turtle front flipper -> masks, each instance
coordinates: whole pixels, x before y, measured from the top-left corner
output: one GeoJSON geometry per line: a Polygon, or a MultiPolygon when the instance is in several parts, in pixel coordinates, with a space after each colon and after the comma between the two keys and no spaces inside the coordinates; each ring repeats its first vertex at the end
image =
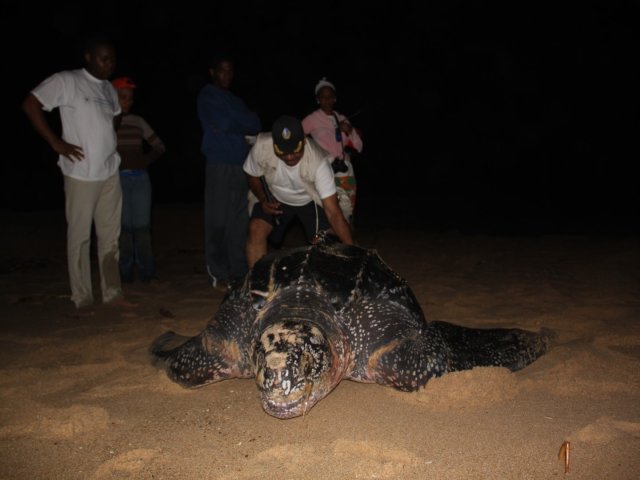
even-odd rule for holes
{"type": "Polygon", "coordinates": [[[164,366],[168,376],[177,383],[185,387],[197,387],[231,378],[246,378],[252,375],[246,366],[247,362],[236,340],[223,339],[213,331],[211,327],[207,327],[203,332],[193,337],[180,336],[171,331],[163,334],[154,340],[149,350],[155,366],[164,366]]]}
{"type": "Polygon", "coordinates": [[[432,376],[440,376],[448,372],[471,369],[480,366],[494,366],[505,367],[513,371],[524,368],[548,351],[556,336],[551,330],[543,329],[539,332],[532,332],[520,329],[488,329],[468,328],[444,322],[430,322],[425,328],[418,331],[407,330],[372,352],[368,362],[368,370],[372,379],[378,383],[390,386],[403,391],[414,391],[425,385],[432,376]]]}
{"type": "Polygon", "coordinates": [[[533,362],[549,350],[556,338],[556,334],[550,329],[543,328],[538,332],[529,331],[516,328],[472,328],[455,325],[445,322],[437,321],[432,323],[433,328],[439,332],[450,349],[450,369],[453,371],[469,369],[479,366],[496,366],[505,367],[512,371],[520,370],[533,362]]]}
{"type": "Polygon", "coordinates": [[[367,363],[367,376],[361,380],[368,379],[382,385],[390,386],[402,391],[415,391],[424,386],[431,377],[440,376],[450,371],[449,356],[450,358],[449,347],[439,334],[433,332],[429,325],[425,325],[422,330],[410,327],[403,329],[396,327],[395,338],[387,338],[384,343],[379,343],[377,347],[371,351],[367,363]]]}

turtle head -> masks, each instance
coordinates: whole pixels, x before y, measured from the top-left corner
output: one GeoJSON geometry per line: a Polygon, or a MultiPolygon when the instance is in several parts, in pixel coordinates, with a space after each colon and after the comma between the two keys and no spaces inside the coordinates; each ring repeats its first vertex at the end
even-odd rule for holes
{"type": "Polygon", "coordinates": [[[260,391],[262,406],[267,413],[278,418],[291,418],[306,414],[310,408],[327,395],[340,382],[341,372],[338,357],[327,335],[316,325],[294,320],[272,323],[261,332],[254,350],[254,361],[257,385],[260,391]]]}

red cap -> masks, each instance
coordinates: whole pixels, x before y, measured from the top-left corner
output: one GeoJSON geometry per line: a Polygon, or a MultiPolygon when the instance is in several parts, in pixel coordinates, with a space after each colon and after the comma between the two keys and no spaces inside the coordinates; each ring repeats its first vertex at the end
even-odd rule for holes
{"type": "Polygon", "coordinates": [[[112,80],[112,84],[114,88],[119,89],[124,89],[126,88],[133,89],[137,88],[133,80],[129,77],[124,76],[122,77],[118,77],[112,80]]]}

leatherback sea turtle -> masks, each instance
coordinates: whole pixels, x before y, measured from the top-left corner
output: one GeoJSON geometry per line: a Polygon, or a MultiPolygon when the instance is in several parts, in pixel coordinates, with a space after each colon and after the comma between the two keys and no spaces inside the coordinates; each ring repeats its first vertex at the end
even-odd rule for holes
{"type": "Polygon", "coordinates": [[[262,258],[249,272],[242,283],[229,291],[217,312],[199,335],[189,338],[167,332],[156,339],[149,348],[155,363],[163,364],[172,380],[186,387],[197,387],[231,378],[255,378],[264,410],[275,417],[288,418],[303,415],[343,379],[387,385],[403,391],[414,391],[425,385],[431,377],[479,366],[503,366],[513,371],[523,368],[548,350],[554,335],[548,328],[534,333],[519,329],[484,329],[468,328],[439,321],[427,321],[407,282],[389,268],[374,250],[334,243],[309,246],[270,254],[262,258]]]}

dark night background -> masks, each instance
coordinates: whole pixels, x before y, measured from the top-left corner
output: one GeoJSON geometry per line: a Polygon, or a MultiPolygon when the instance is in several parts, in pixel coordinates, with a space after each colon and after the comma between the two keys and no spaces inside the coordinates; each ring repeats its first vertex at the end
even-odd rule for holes
{"type": "Polygon", "coordinates": [[[547,4],[536,2],[382,2],[382,6],[353,2],[210,2],[204,5],[181,1],[167,6],[146,2],[106,3],[89,11],[84,3],[36,7],[26,2],[4,2],[4,26],[20,29],[20,35],[5,38],[5,93],[10,99],[8,141],[16,150],[3,154],[5,179],[1,208],[16,211],[62,209],[62,181],[53,152],[35,133],[19,107],[26,93],[55,71],[81,66],[77,40],[94,28],[112,34],[118,54],[117,75],[131,75],[138,83],[135,111],[145,117],[167,145],[168,153],[151,167],[155,204],[202,203],[204,162],[199,150],[201,132],[195,109],[196,94],[206,80],[207,53],[218,46],[231,49],[236,59],[236,77],[232,89],[260,114],[265,131],[279,114],[305,115],[315,108],[313,88],[323,75],[337,86],[338,110],[353,117],[352,123],[363,130],[365,150],[355,163],[359,186],[356,226],[518,233],[559,232],[626,233],[639,231],[638,145],[638,10],[635,2],[595,1],[547,4]]]}

